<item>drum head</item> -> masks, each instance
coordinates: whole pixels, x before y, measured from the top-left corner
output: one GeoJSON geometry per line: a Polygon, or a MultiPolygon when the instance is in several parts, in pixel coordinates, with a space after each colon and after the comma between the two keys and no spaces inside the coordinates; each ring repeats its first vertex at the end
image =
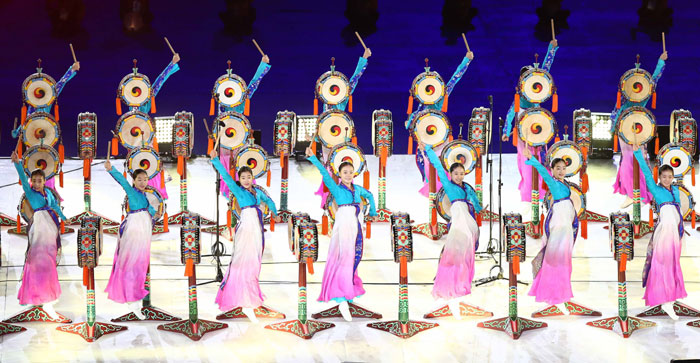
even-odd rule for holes
{"type": "Polygon", "coordinates": [[[546,109],[537,107],[528,109],[523,112],[519,119],[518,130],[518,136],[530,146],[543,146],[549,143],[554,137],[557,132],[556,122],[552,113],[546,109]]]}
{"type": "Polygon", "coordinates": [[[127,156],[126,160],[126,164],[128,172],[133,175],[133,172],[139,169],[143,169],[146,173],[149,179],[153,178],[160,172],[162,167],[161,160],[158,153],[152,147],[141,147],[132,149],[127,156]]]}
{"type": "MultiPolygon", "coordinates": [[[[162,213],[165,209],[165,205],[164,200],[160,193],[156,189],[149,185],[145,188],[144,192],[148,201],[150,206],[157,212],[155,213],[161,212],[161,216],[155,221],[159,221],[163,218],[162,213]]],[[[124,203],[124,207],[127,214],[131,211],[128,201],[128,196],[125,196],[124,203]]]]}
{"type": "Polygon", "coordinates": [[[693,162],[692,157],[686,149],[680,145],[676,144],[666,144],[659,152],[659,156],[658,160],[661,165],[670,165],[673,169],[674,178],[681,178],[692,169],[693,162]]]}
{"type": "Polygon", "coordinates": [[[566,164],[566,177],[570,177],[576,175],[580,170],[583,165],[583,156],[577,145],[573,142],[564,140],[557,143],[552,146],[547,153],[547,164],[551,165],[552,161],[558,158],[563,159],[566,164]]]}
{"type": "MultiPolygon", "coordinates": [[[[23,220],[26,224],[30,224],[32,220],[34,211],[24,193],[21,196],[18,208],[19,213],[23,220]]],[[[55,189],[45,186],[45,192],[51,192],[59,205],[61,205],[61,198],[59,194],[55,189]]]]}
{"type": "Polygon", "coordinates": [[[151,95],[151,84],[146,76],[136,73],[138,74],[130,74],[124,77],[120,83],[119,90],[120,98],[130,107],[140,107],[150,101],[151,95]]]}
{"type": "Polygon", "coordinates": [[[330,152],[328,158],[328,163],[335,175],[339,175],[339,171],[338,169],[343,162],[350,162],[354,168],[354,175],[357,176],[366,168],[366,161],[363,151],[357,146],[350,143],[344,143],[334,147],[330,152]]]}
{"type": "Polygon", "coordinates": [[[260,145],[250,145],[240,148],[235,157],[235,169],[237,170],[244,166],[246,166],[252,169],[254,178],[258,178],[264,175],[269,169],[269,165],[268,156],[265,150],[260,145]]]}
{"type": "Polygon", "coordinates": [[[346,76],[339,72],[334,71],[330,72],[327,72],[322,75],[317,82],[316,87],[316,95],[325,103],[331,105],[336,105],[348,100],[350,93],[350,85],[346,76]]]}
{"type": "Polygon", "coordinates": [[[242,104],[246,100],[247,86],[245,81],[240,76],[232,74],[231,76],[225,75],[218,78],[215,84],[213,91],[218,102],[229,107],[235,107],[242,104]]]}
{"type": "Polygon", "coordinates": [[[22,87],[23,91],[24,101],[35,108],[50,106],[55,101],[56,97],[55,86],[56,82],[53,78],[45,74],[37,73],[28,77],[23,83],[22,87]]]}
{"type": "Polygon", "coordinates": [[[23,143],[28,147],[42,144],[54,147],[59,142],[60,134],[60,127],[51,114],[41,112],[37,112],[28,117],[22,128],[22,133],[23,143]]]}
{"type": "Polygon", "coordinates": [[[46,180],[48,180],[55,176],[58,171],[59,165],[59,155],[52,147],[44,145],[38,145],[28,149],[23,159],[23,165],[26,175],[30,176],[33,171],[39,169],[44,171],[46,180]]]}
{"type": "MultiPolygon", "coordinates": [[[[586,207],[586,199],[580,187],[576,184],[572,183],[568,183],[570,191],[570,198],[573,203],[574,208],[579,218],[582,216],[585,211],[586,207]]],[[[545,196],[546,206],[548,210],[551,209],[552,205],[553,198],[551,192],[548,191],[545,196]]]]}
{"type": "Polygon", "coordinates": [[[251,127],[247,118],[242,114],[235,112],[227,112],[219,115],[214,121],[212,128],[215,139],[220,131],[221,132],[220,141],[220,145],[225,148],[230,150],[234,150],[240,147],[246,143],[251,133],[251,127]]]}
{"type": "Polygon", "coordinates": [[[342,111],[336,110],[330,110],[323,113],[319,116],[319,122],[317,132],[317,137],[325,148],[330,148],[350,140],[355,134],[354,123],[348,114],[342,111]]]}
{"type": "Polygon", "coordinates": [[[131,111],[121,116],[117,123],[117,131],[116,133],[123,147],[129,150],[146,145],[150,145],[154,136],[155,129],[154,128],[153,122],[147,114],[139,111],[131,111]]]}
{"type": "Polygon", "coordinates": [[[422,104],[429,105],[439,103],[443,98],[445,94],[445,85],[443,80],[437,72],[424,72],[417,76],[414,80],[412,87],[411,92],[422,104]]]}
{"type": "Polygon", "coordinates": [[[468,141],[478,150],[480,155],[484,155],[489,148],[490,142],[490,133],[488,120],[485,119],[472,117],[469,121],[468,130],[468,141]]]}
{"type": "Polygon", "coordinates": [[[649,98],[654,93],[654,86],[650,73],[642,69],[633,69],[626,72],[620,79],[620,90],[623,96],[632,102],[639,103],[643,102],[649,98]]]}
{"type": "Polygon", "coordinates": [[[465,170],[465,174],[471,173],[475,169],[477,162],[477,155],[476,150],[470,143],[465,140],[457,139],[447,144],[443,149],[441,155],[441,160],[446,170],[449,170],[454,163],[458,163],[462,164],[465,170]]]}
{"type": "Polygon", "coordinates": [[[520,78],[519,87],[519,93],[528,101],[532,103],[537,104],[544,102],[551,97],[553,90],[553,80],[549,72],[538,68],[533,68],[524,73],[520,78]]]}
{"type": "MultiPolygon", "coordinates": [[[[331,220],[335,220],[335,216],[337,211],[339,207],[332,194],[329,193],[326,199],[325,209],[328,211],[329,216],[331,220]]],[[[369,204],[368,200],[363,197],[361,199],[360,211],[365,215],[367,214],[369,204]]]]}
{"type": "Polygon", "coordinates": [[[690,192],[682,183],[679,187],[680,206],[681,212],[683,216],[683,220],[691,216],[693,209],[694,211],[695,205],[694,198],[690,192]]]}
{"type": "Polygon", "coordinates": [[[288,221],[288,241],[290,246],[290,250],[296,255],[298,256],[299,252],[298,243],[298,225],[304,222],[310,222],[311,220],[308,214],[299,212],[300,213],[295,213],[289,216],[288,221]]]}
{"type": "Polygon", "coordinates": [[[443,187],[437,193],[434,202],[437,209],[438,213],[445,221],[449,222],[451,219],[451,202],[448,197],[443,187]]]}
{"type": "Polygon", "coordinates": [[[618,132],[622,140],[631,145],[634,142],[636,134],[636,139],[639,145],[643,145],[652,140],[655,135],[656,125],[654,115],[644,107],[635,106],[627,109],[621,114],[618,128],[618,132]]]}
{"type": "Polygon", "coordinates": [[[450,124],[448,118],[442,112],[435,110],[424,110],[417,114],[414,122],[413,133],[417,140],[433,147],[437,147],[447,141],[451,132],[450,124]]]}

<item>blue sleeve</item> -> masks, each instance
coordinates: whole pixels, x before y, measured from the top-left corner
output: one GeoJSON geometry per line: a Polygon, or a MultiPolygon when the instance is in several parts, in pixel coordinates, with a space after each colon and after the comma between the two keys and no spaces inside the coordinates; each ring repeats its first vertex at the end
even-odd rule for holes
{"type": "Polygon", "coordinates": [[[350,94],[354,93],[354,90],[358,83],[359,79],[362,75],[367,67],[368,61],[365,57],[360,57],[357,64],[356,68],[350,80],[349,79],[350,87],[350,94]]]}
{"type": "Polygon", "coordinates": [[[240,200],[244,200],[246,197],[243,190],[235,181],[231,176],[228,171],[223,165],[218,157],[215,158],[210,161],[214,167],[219,173],[231,192],[240,200]]]}
{"type": "Polygon", "coordinates": [[[63,76],[56,84],[55,89],[56,93],[56,97],[58,97],[66,83],[69,81],[74,77],[77,72],[72,69],[72,64],[63,76]]]}
{"type": "Polygon", "coordinates": [[[371,192],[363,188],[356,185],[354,186],[359,190],[360,194],[360,196],[368,200],[370,209],[369,214],[371,216],[377,216],[375,201],[371,192]]]}
{"type": "Polygon", "coordinates": [[[156,97],[165,82],[169,77],[180,69],[178,64],[173,64],[171,61],[168,65],[156,79],[152,86],[153,88],[153,97],[156,97]]]}
{"type": "Polygon", "coordinates": [[[545,70],[549,72],[553,63],[556,52],[557,51],[559,47],[553,47],[551,43],[550,43],[548,47],[547,53],[543,62],[542,67],[545,70]]]}
{"type": "Polygon", "coordinates": [[[659,58],[654,72],[652,76],[652,81],[653,81],[655,85],[657,85],[659,80],[661,77],[665,68],[665,61],[660,58],[659,58]]]}
{"type": "Polygon", "coordinates": [[[262,78],[266,75],[271,67],[268,63],[261,61],[257,70],[255,74],[248,85],[247,90],[247,96],[250,100],[258,87],[262,78]]]}
{"type": "Polygon", "coordinates": [[[513,121],[515,117],[514,105],[514,101],[510,107],[506,116],[504,132],[503,136],[504,135],[511,137],[510,136],[513,126],[513,121]]]}
{"type": "Polygon", "coordinates": [[[337,185],[328,171],[318,159],[315,155],[307,159],[320,171],[324,183],[329,190],[334,196],[337,200],[341,188],[337,185]]]}
{"type": "Polygon", "coordinates": [[[15,163],[14,164],[15,168],[21,181],[22,187],[26,196],[29,196],[33,191],[30,186],[28,179],[28,178],[22,165],[18,162],[17,162],[15,163]]]}
{"type": "Polygon", "coordinates": [[[654,181],[653,175],[644,156],[641,151],[641,149],[637,149],[639,150],[634,151],[634,156],[636,160],[637,160],[641,170],[644,175],[646,184],[648,191],[652,194],[655,199],[659,199],[665,195],[661,193],[665,190],[663,188],[657,185],[654,181]]]}
{"type": "Polygon", "coordinates": [[[558,185],[556,180],[552,177],[547,169],[533,156],[524,163],[534,167],[543,179],[551,191],[552,190],[557,189],[558,185]]]}
{"type": "Polygon", "coordinates": [[[441,182],[444,184],[449,184],[451,183],[441,161],[434,151],[430,145],[425,145],[425,153],[427,154],[428,158],[435,168],[437,172],[441,182]]]}
{"type": "Polygon", "coordinates": [[[108,173],[120,184],[130,200],[136,200],[140,197],[132,185],[128,183],[128,182],[121,173],[120,173],[113,167],[108,173]]]}
{"type": "Polygon", "coordinates": [[[467,197],[470,201],[474,208],[476,213],[479,214],[483,208],[482,207],[477,195],[475,191],[471,185],[465,183],[467,187],[466,189],[467,191],[467,197]]]}
{"type": "Polygon", "coordinates": [[[265,193],[258,191],[256,194],[260,200],[260,201],[265,203],[272,212],[273,215],[277,215],[277,211],[275,203],[272,199],[268,197],[265,193]]]}
{"type": "Polygon", "coordinates": [[[450,95],[453,90],[455,86],[460,80],[463,76],[466,71],[469,64],[471,60],[465,56],[448,82],[446,88],[446,95],[450,95]]]}

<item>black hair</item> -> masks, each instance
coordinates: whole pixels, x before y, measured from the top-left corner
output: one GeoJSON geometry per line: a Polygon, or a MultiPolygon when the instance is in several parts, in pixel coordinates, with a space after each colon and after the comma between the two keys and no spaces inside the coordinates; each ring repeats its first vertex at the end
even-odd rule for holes
{"type": "Polygon", "coordinates": [[[251,173],[249,174],[253,175],[253,172],[251,168],[247,166],[243,166],[239,168],[237,172],[238,177],[240,178],[243,173],[251,173]]]}
{"type": "Polygon", "coordinates": [[[341,172],[343,168],[348,166],[352,168],[353,168],[353,172],[354,170],[354,166],[351,162],[347,161],[343,161],[338,168],[338,173],[340,173],[341,172]]]}
{"type": "Polygon", "coordinates": [[[663,165],[659,167],[658,175],[661,176],[661,174],[667,171],[673,174],[673,169],[670,165],[666,164],[663,165]]]}
{"type": "Polygon", "coordinates": [[[566,163],[564,159],[560,158],[555,158],[555,160],[554,158],[550,164],[550,169],[552,169],[559,163],[564,163],[566,167],[566,163]]]}
{"type": "Polygon", "coordinates": [[[449,172],[450,170],[450,174],[451,173],[455,170],[459,168],[461,168],[466,171],[466,170],[463,164],[459,162],[454,162],[450,167],[449,172]]]}
{"type": "Polygon", "coordinates": [[[41,169],[35,169],[30,175],[30,179],[35,176],[41,176],[44,180],[46,179],[46,175],[44,171],[41,169]]]}
{"type": "Polygon", "coordinates": [[[131,175],[133,180],[137,180],[136,179],[140,174],[144,174],[144,175],[148,176],[147,172],[143,169],[135,169],[137,170],[133,171],[132,175],[131,175]]]}

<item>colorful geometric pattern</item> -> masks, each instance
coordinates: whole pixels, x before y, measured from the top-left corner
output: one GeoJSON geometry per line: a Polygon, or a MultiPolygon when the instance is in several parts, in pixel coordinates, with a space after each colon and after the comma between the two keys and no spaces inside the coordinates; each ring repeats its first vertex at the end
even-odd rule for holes
{"type": "Polygon", "coordinates": [[[200,219],[198,215],[192,213],[188,213],[182,216],[182,225],[180,233],[181,245],[181,261],[184,265],[188,259],[192,259],[195,264],[199,264],[201,260],[200,237],[200,219]]]}
{"type": "Polygon", "coordinates": [[[483,322],[477,323],[477,327],[503,331],[514,340],[519,339],[523,332],[530,330],[540,329],[548,326],[547,323],[535,321],[529,319],[518,317],[513,319],[510,317],[506,317],[483,322]]]}
{"type": "Polygon", "coordinates": [[[32,307],[22,312],[7,319],[3,320],[4,323],[18,323],[41,322],[64,323],[71,323],[72,321],[61,314],[57,313],[59,317],[58,319],[53,319],[43,310],[41,306],[32,306],[32,307]]]}
{"type": "MultiPolygon", "coordinates": [[[[356,304],[352,303],[348,303],[350,313],[353,318],[382,319],[382,315],[369,310],[356,304]]],[[[340,310],[338,305],[335,306],[317,313],[312,314],[312,318],[316,319],[327,318],[338,318],[342,317],[340,310]]]]}
{"type": "Polygon", "coordinates": [[[79,149],[79,158],[84,160],[87,159],[94,159],[96,155],[96,143],[97,121],[96,114],[92,113],[81,113],[78,115],[77,130],[77,137],[79,149]]]}
{"type": "MultiPolygon", "coordinates": [[[[680,317],[687,317],[696,318],[700,317],[700,311],[682,303],[674,302],[673,307],[676,314],[680,317]]],[[[649,308],[635,316],[639,317],[669,317],[661,308],[661,304],[653,307],[649,308]]]]}
{"type": "Polygon", "coordinates": [[[407,263],[412,261],[413,253],[412,228],[410,224],[392,224],[392,231],[393,239],[392,248],[395,262],[399,263],[402,257],[406,258],[407,263]]]}
{"type": "MultiPolygon", "coordinates": [[[[265,306],[260,306],[254,309],[255,316],[258,318],[269,319],[285,319],[286,315],[273,309],[265,306]]],[[[217,315],[216,318],[217,320],[238,319],[247,319],[247,316],[243,313],[242,308],[238,307],[227,312],[217,315]]]]}
{"type": "MultiPolygon", "coordinates": [[[[461,302],[460,305],[460,315],[463,317],[489,317],[493,316],[493,313],[484,310],[478,307],[474,306],[461,302]]],[[[424,318],[428,319],[431,318],[436,318],[449,317],[453,316],[453,315],[448,305],[444,306],[424,315],[424,318]]]]}

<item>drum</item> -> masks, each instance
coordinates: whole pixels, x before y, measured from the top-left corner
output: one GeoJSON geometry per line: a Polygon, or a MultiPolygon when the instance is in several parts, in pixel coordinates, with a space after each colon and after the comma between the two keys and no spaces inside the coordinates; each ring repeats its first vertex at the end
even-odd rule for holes
{"type": "MultiPolygon", "coordinates": [[[[331,220],[335,220],[335,216],[337,211],[339,207],[334,198],[332,194],[329,193],[328,197],[326,199],[325,208],[328,212],[329,216],[331,220]]],[[[362,202],[360,208],[360,210],[363,215],[367,215],[368,211],[369,204],[368,200],[364,198],[361,198],[362,202]]]]}
{"type": "Polygon", "coordinates": [[[307,213],[298,212],[290,215],[287,222],[288,226],[288,240],[291,251],[296,255],[299,250],[297,242],[299,238],[298,230],[297,227],[302,223],[306,222],[311,224],[311,219],[307,213]]]}
{"type": "Polygon", "coordinates": [[[410,129],[417,140],[433,147],[437,147],[447,141],[451,133],[450,123],[446,115],[441,112],[436,110],[427,109],[420,112],[415,116],[410,129]]]}
{"type": "Polygon", "coordinates": [[[343,73],[333,70],[326,72],[319,77],[316,83],[315,92],[317,98],[322,100],[324,104],[333,105],[337,105],[342,103],[349,99],[351,93],[350,84],[347,77],[343,73]]]}
{"type": "MultiPolygon", "coordinates": [[[[230,200],[229,201],[229,207],[236,219],[240,219],[242,209],[239,205],[237,199],[233,193],[230,193],[229,196],[230,200]]],[[[259,205],[259,209],[260,209],[264,218],[270,215],[270,210],[267,204],[262,201],[259,205]]],[[[262,187],[255,184],[251,187],[255,189],[256,193],[261,193],[266,195],[270,200],[271,198],[268,192],[262,187]]]]}
{"type": "Polygon", "coordinates": [[[425,105],[431,105],[439,103],[446,94],[446,86],[441,76],[437,72],[431,71],[427,71],[418,75],[413,81],[410,92],[419,102],[425,105]]]}
{"type": "Polygon", "coordinates": [[[504,225],[522,223],[522,216],[518,213],[504,213],[503,216],[503,223],[504,225]]]}
{"type": "Polygon", "coordinates": [[[656,133],[656,124],[654,115],[650,111],[643,107],[637,106],[633,106],[623,111],[619,117],[618,128],[618,133],[621,139],[628,144],[633,144],[636,135],[636,140],[639,145],[643,145],[652,140],[656,133]]]}
{"type": "Polygon", "coordinates": [[[696,153],[697,147],[697,123],[695,119],[691,117],[682,117],[678,118],[671,118],[670,133],[671,142],[678,143],[682,145],[688,151],[693,155],[696,153]]]}
{"type": "Polygon", "coordinates": [[[192,259],[195,265],[201,262],[201,248],[200,235],[201,219],[199,215],[187,212],[182,215],[182,225],[180,233],[181,251],[181,263],[186,264],[187,259],[192,259]]]}
{"type": "Polygon", "coordinates": [[[100,234],[101,236],[101,230],[93,227],[82,227],[78,230],[77,239],[77,258],[78,266],[82,268],[86,267],[89,268],[93,268],[97,267],[102,248],[100,234]]]}
{"type": "Polygon", "coordinates": [[[393,212],[390,218],[392,226],[396,224],[410,224],[411,222],[410,217],[408,213],[400,212],[393,212]]]}
{"type": "Polygon", "coordinates": [[[400,224],[392,224],[391,231],[392,229],[392,250],[394,257],[394,261],[398,263],[400,262],[402,257],[406,259],[408,263],[412,261],[413,253],[412,226],[409,224],[398,223],[400,224]]]}
{"type": "Polygon", "coordinates": [[[147,76],[134,72],[123,77],[119,84],[117,93],[124,103],[130,107],[140,107],[148,103],[153,95],[152,92],[151,84],[147,76]]]}
{"type": "Polygon", "coordinates": [[[582,153],[578,146],[573,142],[567,140],[563,140],[556,143],[550,147],[546,155],[547,165],[551,165],[552,161],[558,158],[563,159],[566,164],[566,177],[570,177],[576,175],[581,169],[584,162],[582,153]]]}
{"type": "Polygon", "coordinates": [[[77,133],[77,137],[79,148],[79,158],[84,160],[87,159],[94,159],[96,156],[96,145],[97,123],[97,118],[95,113],[87,112],[78,114],[77,133]]]}
{"type": "Polygon", "coordinates": [[[636,103],[641,103],[647,101],[653,94],[655,87],[651,74],[645,70],[640,68],[627,70],[620,79],[619,86],[619,90],[624,97],[630,101],[636,103]]]}
{"type": "Polygon", "coordinates": [[[274,125],[274,155],[279,156],[283,153],[286,155],[291,155],[294,151],[296,140],[295,129],[294,124],[296,120],[296,114],[293,112],[287,110],[278,112],[274,125]]]}
{"type": "Polygon", "coordinates": [[[614,240],[615,225],[619,223],[630,222],[630,217],[628,213],[621,211],[616,212],[611,212],[609,219],[609,237],[612,243],[614,240]]]}
{"type": "Polygon", "coordinates": [[[440,188],[440,189],[437,193],[435,198],[433,202],[438,213],[445,221],[450,222],[451,218],[451,202],[447,196],[446,192],[445,192],[444,188],[440,188]]]}
{"type": "Polygon", "coordinates": [[[441,160],[446,170],[449,170],[454,163],[458,163],[462,164],[465,170],[465,174],[471,173],[476,167],[478,158],[476,150],[470,143],[465,140],[460,139],[456,139],[446,144],[441,153],[441,160]]]}
{"type": "Polygon", "coordinates": [[[614,247],[614,259],[619,262],[623,259],[622,254],[626,255],[626,260],[629,261],[634,258],[634,230],[633,223],[628,220],[624,221],[619,221],[611,226],[611,236],[614,247]]]}
{"type": "MultiPolygon", "coordinates": [[[[165,202],[162,196],[158,191],[158,190],[149,185],[148,185],[144,191],[145,194],[151,207],[153,207],[156,212],[161,214],[159,218],[154,220],[155,223],[161,220],[166,207],[165,202]]],[[[128,196],[125,197],[123,204],[123,208],[126,213],[130,213],[131,209],[128,202],[128,196]]]]}
{"type": "Polygon", "coordinates": [[[23,101],[35,108],[39,108],[51,106],[56,99],[57,95],[56,94],[55,87],[56,83],[54,79],[48,75],[43,73],[35,73],[26,78],[23,83],[22,86],[23,101]]]}
{"type": "MultiPolygon", "coordinates": [[[[29,225],[32,221],[34,210],[31,206],[28,199],[27,199],[25,194],[23,193],[20,199],[18,207],[18,212],[25,223],[29,225]]],[[[51,192],[60,207],[61,204],[61,198],[59,194],[55,189],[45,186],[45,192],[51,192]]]]}
{"type": "Polygon", "coordinates": [[[506,252],[507,262],[514,262],[516,256],[518,258],[520,263],[524,262],[526,258],[526,240],[525,225],[521,223],[512,223],[504,224],[504,236],[507,247],[506,252]]]}
{"type": "Polygon", "coordinates": [[[189,158],[193,147],[194,137],[194,128],[193,126],[194,118],[192,113],[183,111],[175,114],[175,121],[172,127],[172,149],[173,156],[189,158]]]}
{"type": "MultiPolygon", "coordinates": [[[[586,195],[582,191],[581,187],[573,183],[567,182],[570,190],[570,199],[572,200],[574,209],[576,212],[578,217],[581,218],[586,209],[586,195]]],[[[552,206],[553,199],[552,195],[549,190],[545,195],[544,203],[548,211],[552,206]]]]}
{"type": "Polygon", "coordinates": [[[252,170],[254,178],[259,178],[269,171],[269,165],[268,156],[265,150],[261,146],[253,144],[254,145],[249,145],[239,148],[233,159],[236,171],[244,166],[248,166],[252,170]]]}
{"type": "Polygon", "coordinates": [[[242,114],[235,112],[226,112],[220,114],[214,121],[212,127],[212,132],[215,139],[216,139],[220,129],[221,130],[220,145],[229,150],[234,150],[244,145],[248,140],[251,135],[251,127],[247,118],[242,114]]]}
{"type": "Polygon", "coordinates": [[[530,146],[536,147],[541,146],[546,146],[554,137],[557,133],[557,125],[553,114],[549,111],[543,108],[536,107],[524,110],[519,117],[518,130],[519,137],[530,146]]]}
{"type": "Polygon", "coordinates": [[[297,237],[295,240],[295,246],[292,251],[299,251],[295,252],[298,262],[316,262],[318,258],[318,251],[319,247],[317,226],[314,222],[304,221],[297,225],[297,237]]]}
{"type": "Polygon", "coordinates": [[[690,153],[680,144],[667,144],[660,149],[657,158],[657,162],[660,166],[665,164],[671,166],[673,169],[674,178],[681,178],[691,170],[693,163],[693,159],[690,153]]]}
{"type": "Polygon", "coordinates": [[[347,142],[335,146],[331,150],[328,156],[328,165],[335,175],[339,176],[339,171],[338,169],[343,162],[350,162],[354,168],[354,176],[358,175],[366,169],[366,162],[364,154],[359,146],[347,142]]]}
{"type": "Polygon", "coordinates": [[[61,134],[59,125],[51,114],[42,112],[36,112],[28,116],[22,128],[22,141],[26,147],[30,147],[42,144],[54,147],[58,144],[61,134]]]}
{"type": "Polygon", "coordinates": [[[551,74],[546,70],[538,68],[530,68],[520,76],[518,87],[518,93],[526,100],[534,104],[539,104],[548,100],[553,95],[554,83],[551,74]]]}
{"type": "Polygon", "coordinates": [[[30,176],[33,171],[39,169],[43,170],[45,174],[45,179],[48,180],[57,174],[59,170],[59,156],[55,149],[49,146],[43,145],[37,145],[28,149],[25,154],[22,161],[25,172],[27,176],[30,176]]]}
{"type": "MultiPolygon", "coordinates": [[[[672,184],[678,186],[679,192],[680,205],[680,209],[682,216],[683,220],[687,220],[691,215],[695,207],[695,202],[691,192],[683,183],[675,182],[672,184]]],[[[652,200],[652,207],[657,214],[659,213],[659,207],[655,200],[652,200]]]]}
{"type": "Polygon", "coordinates": [[[479,107],[473,109],[471,117],[469,120],[468,129],[468,142],[477,149],[479,155],[485,155],[489,148],[491,135],[490,128],[490,112],[489,108],[479,107]]]}
{"type": "Polygon", "coordinates": [[[317,130],[317,137],[323,146],[330,149],[339,144],[349,141],[355,134],[354,122],[346,112],[338,110],[328,110],[320,115],[317,130]]]}
{"type": "Polygon", "coordinates": [[[592,119],[590,115],[590,110],[583,109],[579,109],[574,112],[574,141],[581,149],[586,148],[591,151],[592,119]]]}
{"type": "Polygon", "coordinates": [[[117,122],[116,133],[122,146],[128,150],[138,147],[147,146],[151,145],[155,132],[154,124],[151,118],[145,113],[138,111],[131,111],[121,116],[117,122]]]}
{"type": "Polygon", "coordinates": [[[229,107],[235,107],[245,103],[247,96],[247,86],[245,81],[240,76],[233,74],[227,74],[220,76],[216,81],[212,93],[213,97],[217,100],[218,103],[229,107]]]}
{"type": "MultiPolygon", "coordinates": [[[[103,239],[102,229],[103,223],[103,218],[99,216],[95,215],[85,215],[80,222],[80,229],[95,229],[97,232],[97,244],[97,256],[101,255],[103,239]]],[[[97,260],[95,260],[95,267],[97,264],[97,260]]],[[[80,261],[80,254],[78,259],[80,261]]],[[[80,239],[78,239],[78,240],[80,244],[80,239]]],[[[79,243],[79,249],[81,247],[79,243]]]]}
{"type": "Polygon", "coordinates": [[[373,121],[372,130],[372,143],[374,150],[374,156],[381,157],[381,148],[386,148],[388,157],[392,155],[393,139],[393,128],[392,113],[388,110],[381,109],[374,111],[372,117],[373,121]]]}
{"type": "Polygon", "coordinates": [[[589,109],[581,108],[573,111],[573,119],[575,120],[576,118],[583,117],[591,118],[591,112],[589,109]]]}
{"type": "Polygon", "coordinates": [[[146,173],[149,179],[153,178],[162,170],[162,165],[159,153],[155,151],[152,147],[146,146],[142,147],[137,147],[130,150],[125,160],[125,167],[129,174],[133,175],[134,172],[139,169],[143,169],[146,173]]]}

